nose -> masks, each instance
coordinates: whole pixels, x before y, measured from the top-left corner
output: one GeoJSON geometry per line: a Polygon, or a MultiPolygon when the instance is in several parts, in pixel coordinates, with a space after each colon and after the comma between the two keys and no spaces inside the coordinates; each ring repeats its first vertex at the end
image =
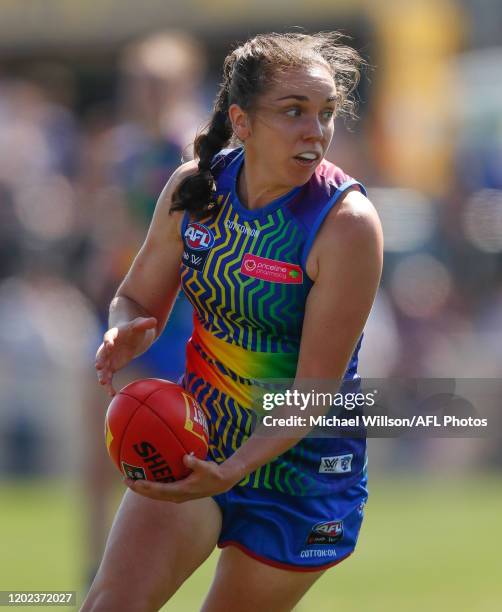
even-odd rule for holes
{"type": "Polygon", "coordinates": [[[317,115],[306,118],[304,128],[304,140],[322,140],[325,136],[324,126],[317,115]]]}

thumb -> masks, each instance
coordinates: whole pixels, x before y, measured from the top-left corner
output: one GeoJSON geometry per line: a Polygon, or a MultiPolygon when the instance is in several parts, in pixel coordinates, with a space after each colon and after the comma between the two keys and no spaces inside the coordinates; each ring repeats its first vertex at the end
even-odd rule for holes
{"type": "Polygon", "coordinates": [[[194,471],[200,470],[202,468],[203,470],[206,466],[206,461],[198,459],[193,453],[185,455],[183,458],[184,465],[188,468],[194,471]]]}
{"type": "Polygon", "coordinates": [[[118,335],[119,331],[117,327],[114,327],[110,329],[104,334],[104,346],[107,348],[111,346],[112,346],[118,335]]]}

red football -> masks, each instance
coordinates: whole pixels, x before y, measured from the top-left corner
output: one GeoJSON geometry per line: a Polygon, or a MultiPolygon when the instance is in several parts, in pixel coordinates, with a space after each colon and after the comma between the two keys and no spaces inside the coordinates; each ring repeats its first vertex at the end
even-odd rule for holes
{"type": "Polygon", "coordinates": [[[197,458],[205,459],[208,451],[208,428],[205,414],[194,398],[180,386],[167,380],[155,379],[141,379],[133,382],[122,389],[113,399],[108,408],[105,421],[105,436],[108,453],[120,471],[127,477],[134,479],[143,479],[161,482],[171,482],[186,477],[190,471],[183,465],[182,457],[192,451],[197,458]]]}

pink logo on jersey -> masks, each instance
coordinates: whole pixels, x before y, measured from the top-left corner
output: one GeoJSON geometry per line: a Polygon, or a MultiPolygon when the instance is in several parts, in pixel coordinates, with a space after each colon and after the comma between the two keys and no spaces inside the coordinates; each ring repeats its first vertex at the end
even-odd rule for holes
{"type": "Polygon", "coordinates": [[[251,272],[255,270],[257,265],[255,260],[253,259],[245,259],[244,262],[244,267],[247,272],[251,272]]]}
{"type": "Polygon", "coordinates": [[[303,280],[303,270],[299,265],[257,256],[250,254],[246,254],[241,264],[240,272],[245,275],[254,278],[271,282],[289,284],[302,284],[303,280]]]}

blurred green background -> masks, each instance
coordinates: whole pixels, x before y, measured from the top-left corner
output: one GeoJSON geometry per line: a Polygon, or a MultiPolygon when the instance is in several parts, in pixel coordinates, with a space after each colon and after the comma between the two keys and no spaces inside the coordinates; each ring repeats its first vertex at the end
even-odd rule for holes
{"type": "MultiPolygon", "coordinates": [[[[473,475],[463,478],[423,477],[372,479],[365,520],[357,550],[353,557],[326,573],[297,607],[297,611],[333,612],[341,608],[348,612],[401,610],[408,612],[427,610],[455,612],[498,612],[502,599],[500,540],[500,518],[502,514],[502,477],[473,475]]],[[[79,603],[84,595],[82,555],[83,542],[82,525],[84,519],[81,494],[75,484],[47,480],[21,484],[9,483],[1,486],[0,533],[2,545],[2,565],[0,589],[47,589],[76,590],[79,603]]],[[[198,610],[209,584],[217,557],[217,551],[163,609],[178,612],[198,610]]],[[[121,492],[116,488],[117,502],[121,492]]]]}

